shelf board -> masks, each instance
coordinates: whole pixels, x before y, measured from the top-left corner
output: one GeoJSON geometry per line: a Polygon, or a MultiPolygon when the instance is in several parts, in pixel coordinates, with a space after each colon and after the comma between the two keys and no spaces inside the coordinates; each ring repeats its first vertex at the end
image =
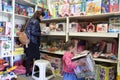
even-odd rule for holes
{"type": "Polygon", "coordinates": [[[110,37],[117,38],[118,37],[118,33],[102,33],[98,32],[100,33],[96,32],[71,32],[70,31],[69,36],[77,36],[90,37],[109,37],[112,38],[110,37]]]}
{"type": "Polygon", "coordinates": [[[36,4],[30,1],[26,0],[15,0],[16,2],[20,4],[32,6],[36,6],[36,4]]]}
{"type": "Polygon", "coordinates": [[[42,53],[46,53],[51,54],[63,55],[64,53],[64,51],[56,51],[52,52],[45,50],[41,50],[42,53]]]}
{"type": "Polygon", "coordinates": [[[52,36],[65,36],[65,32],[51,32],[47,35],[52,36]]]}
{"type": "Polygon", "coordinates": [[[23,53],[21,54],[13,54],[13,56],[21,56],[26,54],[23,53]]]}
{"type": "Polygon", "coordinates": [[[115,12],[111,13],[104,13],[98,14],[86,15],[75,16],[71,16],[68,18],[72,19],[76,19],[85,20],[91,19],[89,20],[98,19],[103,19],[108,18],[112,16],[120,15],[120,12],[115,12]]]}
{"type": "Polygon", "coordinates": [[[15,13],[15,17],[24,18],[30,18],[32,17],[22,15],[16,14],[15,13]]]}
{"type": "Polygon", "coordinates": [[[12,15],[12,12],[0,11],[0,14],[5,15],[12,15]]]}
{"type": "Polygon", "coordinates": [[[51,21],[61,21],[66,20],[66,17],[59,17],[57,18],[45,19],[42,20],[42,22],[51,21]]]}
{"type": "Polygon", "coordinates": [[[116,60],[108,59],[96,58],[92,58],[96,61],[104,62],[113,63],[118,63],[118,61],[116,60]]]}

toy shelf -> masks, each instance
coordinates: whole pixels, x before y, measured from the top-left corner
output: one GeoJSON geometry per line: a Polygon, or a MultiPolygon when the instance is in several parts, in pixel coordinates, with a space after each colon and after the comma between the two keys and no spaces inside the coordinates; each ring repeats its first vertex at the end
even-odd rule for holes
{"type": "Polygon", "coordinates": [[[63,55],[64,53],[64,51],[56,51],[52,52],[45,50],[40,50],[40,52],[45,53],[52,54],[63,55]]]}
{"type": "Polygon", "coordinates": [[[31,6],[35,6],[36,4],[27,0],[15,0],[16,2],[21,4],[31,6]]]}
{"type": "Polygon", "coordinates": [[[13,55],[14,57],[24,55],[26,54],[22,53],[20,54],[15,54],[13,55]]]}
{"type": "Polygon", "coordinates": [[[104,62],[113,63],[118,63],[118,61],[116,60],[107,59],[97,58],[92,58],[96,61],[104,62]]]}
{"type": "Polygon", "coordinates": [[[43,19],[42,22],[44,22],[51,21],[49,22],[54,21],[66,21],[66,17],[59,17],[57,18],[53,18],[47,19],[43,19]]]}
{"type": "Polygon", "coordinates": [[[94,32],[71,32],[70,31],[69,36],[77,36],[90,37],[105,37],[112,38],[110,37],[114,38],[117,38],[118,37],[118,33],[106,33],[94,32]]]}
{"type": "Polygon", "coordinates": [[[0,11],[1,14],[4,15],[11,15],[12,17],[13,13],[12,12],[0,11]]]}
{"type": "Polygon", "coordinates": [[[28,18],[26,19],[31,18],[29,16],[19,15],[19,14],[15,14],[15,17],[18,18],[26,18],[24,19],[28,18]]]}
{"type": "MultiPolygon", "coordinates": [[[[106,62],[106,63],[116,63],[117,64],[118,63],[118,60],[112,60],[112,59],[93,58],[94,61],[106,62]]],[[[46,50],[40,50],[41,53],[47,53],[47,54],[56,54],[56,55],[60,55],[63,56],[64,53],[64,51],[55,51],[55,52],[51,52],[46,50]]],[[[85,55],[87,55],[85,54],[85,55]]],[[[79,55],[78,55],[79,56],[79,55]]],[[[84,55],[83,55],[84,56],[84,55]]],[[[79,58],[79,57],[78,58],[79,58]]]]}
{"type": "Polygon", "coordinates": [[[114,12],[110,13],[103,13],[99,14],[87,15],[74,16],[71,16],[68,18],[73,19],[86,20],[88,21],[90,18],[90,20],[99,19],[104,19],[108,18],[112,16],[120,15],[120,12],[114,12]]]}
{"type": "Polygon", "coordinates": [[[51,32],[48,34],[46,35],[53,36],[57,36],[55,35],[60,36],[66,36],[65,32],[51,32]]]}

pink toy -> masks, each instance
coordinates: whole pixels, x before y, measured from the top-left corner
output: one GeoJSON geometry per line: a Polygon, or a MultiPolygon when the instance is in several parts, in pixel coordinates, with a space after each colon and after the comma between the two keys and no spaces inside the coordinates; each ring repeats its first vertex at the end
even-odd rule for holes
{"type": "Polygon", "coordinates": [[[91,22],[87,27],[87,32],[95,32],[95,27],[91,22]]]}
{"type": "Polygon", "coordinates": [[[59,11],[60,16],[64,17],[65,16],[69,16],[70,11],[69,10],[69,4],[67,2],[66,4],[60,5],[60,13],[59,11]]]}

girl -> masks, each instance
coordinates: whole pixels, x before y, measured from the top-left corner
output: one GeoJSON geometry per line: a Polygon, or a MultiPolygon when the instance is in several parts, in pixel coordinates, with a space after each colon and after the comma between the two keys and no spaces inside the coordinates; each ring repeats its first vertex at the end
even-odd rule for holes
{"type": "Polygon", "coordinates": [[[63,80],[86,80],[83,78],[81,79],[77,79],[77,78],[74,72],[74,70],[79,64],[79,66],[82,65],[82,66],[86,64],[83,62],[78,63],[80,62],[76,63],[77,62],[72,62],[72,57],[74,57],[74,53],[73,53],[75,49],[74,46],[75,46],[74,43],[75,45],[74,41],[70,40],[71,41],[67,41],[65,44],[64,49],[65,50],[67,51],[64,53],[63,59],[62,57],[63,63],[63,80]]]}

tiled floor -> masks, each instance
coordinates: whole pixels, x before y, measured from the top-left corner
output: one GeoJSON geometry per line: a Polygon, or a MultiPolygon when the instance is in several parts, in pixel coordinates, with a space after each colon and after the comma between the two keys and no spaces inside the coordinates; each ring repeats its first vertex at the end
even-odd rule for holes
{"type": "MultiPolygon", "coordinates": [[[[25,75],[18,75],[18,79],[16,80],[35,80],[33,79],[32,79],[31,75],[30,77],[26,77],[25,75]]],[[[62,80],[62,77],[57,76],[51,79],[52,80],[62,80]]]]}

